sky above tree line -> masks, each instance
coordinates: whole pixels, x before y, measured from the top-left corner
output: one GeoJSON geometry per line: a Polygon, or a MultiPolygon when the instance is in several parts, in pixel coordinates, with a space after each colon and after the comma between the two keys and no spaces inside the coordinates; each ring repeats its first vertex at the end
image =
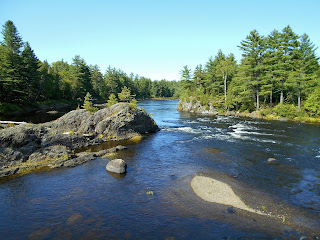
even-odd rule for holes
{"type": "MultiPolygon", "coordinates": [[[[225,0],[199,0],[195,1],[169,0],[154,1],[146,0],[121,0],[115,1],[93,0],[89,1],[73,0],[56,0],[52,1],[28,0],[0,0],[0,21],[1,27],[8,19],[13,21],[24,41],[28,41],[40,60],[47,60],[51,63],[63,59],[71,64],[74,55],[79,55],[86,60],[87,64],[99,65],[103,74],[109,65],[119,68],[128,73],[133,73],[156,80],[180,80],[179,71],[186,65],[194,69],[197,64],[207,62],[210,56],[215,56],[220,48],[226,54],[233,53],[238,61],[242,58],[238,46],[253,29],[257,29],[260,34],[267,35],[274,29],[281,31],[285,26],[290,25],[296,34],[307,33],[314,44],[320,48],[319,15],[320,0],[260,0],[225,0]]],[[[320,56],[319,48],[316,53],[320,56]]]]}

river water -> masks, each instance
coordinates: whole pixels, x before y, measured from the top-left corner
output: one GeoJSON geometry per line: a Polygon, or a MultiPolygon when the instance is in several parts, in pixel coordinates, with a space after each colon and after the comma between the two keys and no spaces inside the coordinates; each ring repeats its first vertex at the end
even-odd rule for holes
{"type": "MultiPolygon", "coordinates": [[[[316,236],[320,237],[320,126],[299,123],[256,120],[241,118],[220,116],[214,117],[177,112],[177,100],[159,101],[140,101],[139,106],[144,108],[155,120],[161,129],[158,133],[147,136],[139,143],[127,143],[129,148],[109,158],[122,158],[128,162],[127,175],[111,176],[105,169],[108,159],[101,158],[73,168],[64,168],[30,174],[12,179],[0,181],[0,239],[167,239],[190,239],[267,238],[298,239],[304,236],[312,238],[316,236]],[[205,202],[195,195],[190,186],[191,178],[196,175],[201,175],[213,177],[230,184],[236,193],[252,208],[266,211],[270,216],[262,216],[236,209],[236,213],[228,213],[228,206],[205,202]],[[268,158],[275,158],[275,162],[267,163],[268,158]]],[[[90,150],[98,150],[109,146],[104,145],[90,150]]]]}

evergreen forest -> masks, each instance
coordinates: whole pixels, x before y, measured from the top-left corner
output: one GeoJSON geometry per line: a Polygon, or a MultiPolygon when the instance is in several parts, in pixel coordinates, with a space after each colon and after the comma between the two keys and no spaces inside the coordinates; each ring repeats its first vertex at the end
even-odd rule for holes
{"type": "Polygon", "coordinates": [[[2,34],[2,41],[0,45],[0,103],[5,110],[4,105],[22,105],[37,102],[47,102],[51,100],[63,100],[70,101],[76,99],[80,101],[84,100],[87,93],[90,93],[93,99],[99,99],[107,101],[112,93],[116,97],[120,91],[126,86],[137,99],[154,98],[173,97],[177,98],[179,82],[162,80],[158,81],[151,81],[151,79],[132,74],[129,75],[121,70],[109,66],[103,74],[98,65],[88,65],[84,59],[77,55],[72,59],[72,63],[68,63],[64,60],[56,61],[51,64],[46,61],[40,61],[28,42],[23,42],[22,38],[13,22],[9,20],[3,25],[2,34]]]}
{"type": "Polygon", "coordinates": [[[216,109],[222,112],[231,111],[249,112],[258,111],[263,115],[292,118],[301,117],[320,117],[320,75],[319,60],[315,52],[317,48],[312,42],[307,34],[297,35],[290,26],[286,26],[282,31],[274,30],[267,36],[263,36],[256,30],[251,31],[247,37],[238,46],[242,53],[242,59],[238,65],[233,54],[226,54],[219,50],[216,56],[210,58],[206,64],[197,66],[193,71],[187,66],[180,71],[183,89],[180,99],[187,100],[200,101],[201,105],[206,106],[212,106],[216,109]]]}

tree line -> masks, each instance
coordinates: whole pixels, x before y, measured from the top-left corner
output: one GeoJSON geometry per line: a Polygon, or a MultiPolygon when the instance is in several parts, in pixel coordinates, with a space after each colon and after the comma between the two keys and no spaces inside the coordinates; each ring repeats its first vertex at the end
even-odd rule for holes
{"type": "Polygon", "coordinates": [[[107,100],[111,94],[117,95],[125,87],[129,88],[132,93],[139,99],[156,97],[177,97],[179,82],[162,80],[158,81],[152,81],[148,78],[139,76],[132,73],[129,75],[119,69],[113,68],[109,66],[104,75],[98,65],[88,65],[83,58],[77,55],[72,59],[72,63],[70,64],[63,60],[50,64],[46,61],[40,61],[28,42],[24,42],[13,22],[9,20],[3,26],[2,34],[4,39],[0,44],[0,102],[5,103],[21,103],[38,101],[79,99],[83,100],[88,92],[94,98],[107,100]]]}
{"type": "Polygon", "coordinates": [[[299,35],[294,32],[290,26],[286,26],[282,31],[274,30],[267,36],[263,36],[256,30],[251,31],[249,35],[242,41],[238,47],[242,52],[242,59],[238,65],[233,54],[226,55],[220,49],[214,58],[211,57],[204,66],[198,65],[193,72],[187,65],[181,71],[181,78],[183,85],[183,94],[182,98],[186,99],[191,96],[201,101],[202,105],[212,105],[218,109],[230,110],[251,111],[277,107],[278,108],[289,108],[293,111],[307,113],[312,116],[320,115],[320,75],[319,58],[315,55],[316,48],[307,34],[299,35]]]}

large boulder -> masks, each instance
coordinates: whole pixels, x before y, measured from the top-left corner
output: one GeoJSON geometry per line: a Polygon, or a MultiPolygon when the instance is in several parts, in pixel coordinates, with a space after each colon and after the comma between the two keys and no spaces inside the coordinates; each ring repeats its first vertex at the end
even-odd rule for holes
{"type": "Polygon", "coordinates": [[[106,166],[106,170],[111,172],[121,174],[126,172],[127,165],[125,161],[121,159],[113,159],[115,160],[111,160],[106,166]]]}
{"type": "MultiPolygon", "coordinates": [[[[2,175],[8,175],[17,173],[17,169],[25,169],[30,167],[34,168],[38,167],[47,166],[51,168],[65,166],[75,166],[93,159],[103,154],[97,154],[73,155],[72,151],[83,147],[100,144],[105,141],[112,140],[125,140],[148,133],[159,131],[159,128],[153,119],[146,113],[140,109],[127,103],[118,103],[108,108],[102,109],[93,114],[83,109],[71,111],[58,119],[44,124],[25,124],[17,126],[0,129],[0,171],[4,170],[2,175]]],[[[115,151],[122,150],[116,148],[111,151],[115,151]]]]}
{"type": "Polygon", "coordinates": [[[98,134],[109,137],[117,137],[123,139],[128,139],[137,134],[142,134],[154,132],[159,131],[159,128],[152,118],[142,110],[138,108],[130,106],[130,104],[123,103],[119,103],[114,105],[109,108],[102,109],[97,112],[88,118],[84,120],[80,126],[78,131],[83,133],[94,132],[98,134]]]}

